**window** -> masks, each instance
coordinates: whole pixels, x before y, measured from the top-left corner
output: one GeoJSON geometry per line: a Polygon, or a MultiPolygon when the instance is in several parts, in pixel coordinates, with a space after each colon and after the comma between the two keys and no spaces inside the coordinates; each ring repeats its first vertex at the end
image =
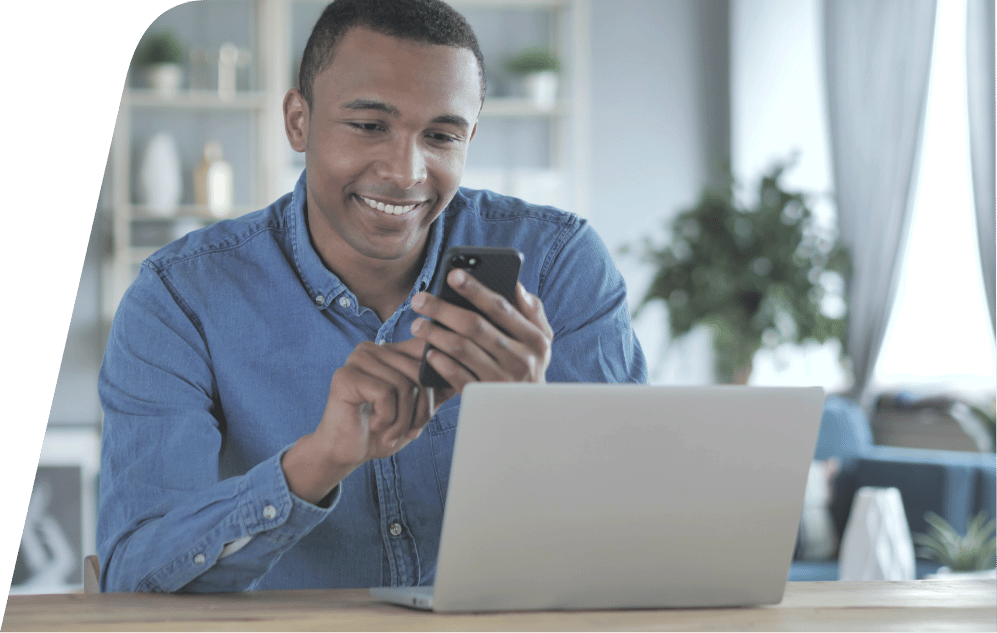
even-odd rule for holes
{"type": "Polygon", "coordinates": [[[963,392],[994,392],[996,378],[994,334],[989,321],[980,270],[971,174],[966,88],[966,0],[939,1],[919,170],[914,199],[912,225],[900,273],[897,297],[879,358],[872,377],[873,390],[916,389],[930,391],[945,389],[963,392]]]}

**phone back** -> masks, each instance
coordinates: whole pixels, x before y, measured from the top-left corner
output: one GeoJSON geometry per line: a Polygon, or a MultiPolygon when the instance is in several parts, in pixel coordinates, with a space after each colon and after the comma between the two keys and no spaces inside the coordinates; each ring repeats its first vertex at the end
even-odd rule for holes
{"type": "MultiPolygon", "coordinates": [[[[501,295],[514,305],[516,304],[516,287],[523,258],[522,253],[515,249],[506,247],[479,247],[462,246],[449,248],[444,254],[442,272],[437,278],[434,294],[446,301],[464,309],[481,314],[479,310],[447,284],[447,277],[454,268],[461,268],[484,285],[501,295]]],[[[420,370],[420,382],[424,385],[439,388],[450,388],[449,383],[444,379],[427,363],[424,355],[420,370]]]]}

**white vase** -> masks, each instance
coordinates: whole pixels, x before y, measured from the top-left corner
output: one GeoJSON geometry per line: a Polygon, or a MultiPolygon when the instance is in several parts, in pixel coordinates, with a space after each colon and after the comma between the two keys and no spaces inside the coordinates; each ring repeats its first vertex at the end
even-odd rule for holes
{"type": "Polygon", "coordinates": [[[180,157],[173,137],[169,133],[161,132],[153,136],[146,148],[138,175],[138,190],[140,201],[151,215],[162,217],[169,217],[174,215],[181,199],[183,187],[180,157]]]}
{"type": "Polygon", "coordinates": [[[178,64],[168,63],[162,63],[160,64],[154,64],[146,68],[145,73],[146,84],[162,96],[167,97],[175,96],[179,92],[183,79],[183,69],[178,64]]]}
{"type": "Polygon", "coordinates": [[[556,103],[558,88],[558,74],[552,71],[547,71],[527,74],[523,78],[524,89],[527,97],[535,106],[543,110],[550,110],[554,108],[556,103]]]}
{"type": "Polygon", "coordinates": [[[897,488],[884,488],[862,487],[855,494],[850,516],[842,537],[839,558],[839,580],[845,581],[900,580],[913,580],[915,576],[915,557],[913,545],[900,493],[897,488]]]}

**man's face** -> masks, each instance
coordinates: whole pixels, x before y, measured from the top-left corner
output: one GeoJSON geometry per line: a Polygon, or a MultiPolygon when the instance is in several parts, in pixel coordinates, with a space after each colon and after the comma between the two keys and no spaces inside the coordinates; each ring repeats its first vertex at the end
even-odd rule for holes
{"type": "Polygon", "coordinates": [[[332,63],[314,78],[312,104],[304,116],[303,148],[291,143],[295,149],[306,153],[308,215],[313,238],[324,253],[348,251],[347,259],[355,261],[355,255],[382,260],[419,257],[431,224],[455,195],[463,170],[468,144],[473,135],[481,101],[477,61],[471,51],[447,46],[427,45],[383,35],[364,28],[353,28],[344,35],[335,51],[332,63]]]}

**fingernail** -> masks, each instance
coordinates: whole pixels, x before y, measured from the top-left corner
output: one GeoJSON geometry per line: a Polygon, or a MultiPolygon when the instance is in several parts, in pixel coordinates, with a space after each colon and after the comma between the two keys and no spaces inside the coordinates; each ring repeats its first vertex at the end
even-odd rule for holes
{"type": "Polygon", "coordinates": [[[424,294],[420,292],[413,296],[412,301],[411,299],[411,304],[413,308],[421,308],[425,302],[425,298],[424,294]]]}
{"type": "Polygon", "coordinates": [[[415,334],[421,329],[424,323],[424,319],[418,318],[412,322],[410,329],[411,333],[415,334]]]}
{"type": "Polygon", "coordinates": [[[455,284],[460,285],[464,283],[466,279],[466,274],[461,270],[457,269],[452,273],[451,277],[451,281],[455,284]]]}

